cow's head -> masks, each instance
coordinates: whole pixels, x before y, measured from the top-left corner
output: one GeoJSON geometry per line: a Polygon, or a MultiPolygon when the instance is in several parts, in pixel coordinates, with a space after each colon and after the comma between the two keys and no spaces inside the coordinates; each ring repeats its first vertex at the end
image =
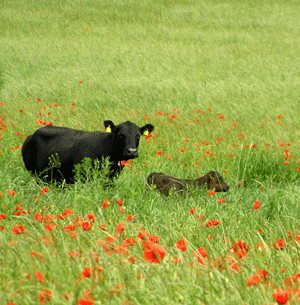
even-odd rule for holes
{"type": "Polygon", "coordinates": [[[113,121],[107,120],[103,122],[106,130],[106,131],[113,133],[114,137],[114,154],[119,161],[133,159],[138,157],[138,148],[139,144],[140,136],[144,134],[145,135],[152,132],[155,127],[151,124],[147,124],[143,127],[139,127],[135,124],[129,121],[123,123],[118,125],[114,125],[113,121]]]}

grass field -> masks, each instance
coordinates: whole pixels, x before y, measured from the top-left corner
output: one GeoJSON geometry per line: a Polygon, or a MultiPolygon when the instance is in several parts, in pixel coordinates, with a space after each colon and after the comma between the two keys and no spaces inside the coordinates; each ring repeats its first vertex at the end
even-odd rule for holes
{"type": "Polygon", "coordinates": [[[299,48],[300,2],[291,0],[207,1],[102,0],[6,1],[0,2],[0,174],[0,304],[239,304],[298,304],[300,300],[300,230],[299,226],[300,178],[300,124],[299,120],[300,98],[299,48]],[[116,124],[129,120],[141,126],[150,123],[156,127],[151,136],[141,138],[139,157],[126,166],[112,188],[103,188],[100,176],[93,172],[85,183],[79,181],[63,189],[54,185],[40,184],[25,170],[20,149],[27,135],[48,124],[92,131],[104,129],[103,120],[111,120],[116,124]],[[163,197],[154,190],[146,190],[146,179],[151,172],[162,172],[182,178],[193,179],[210,171],[217,170],[231,187],[227,193],[210,194],[207,189],[196,190],[190,195],[163,197]]]}

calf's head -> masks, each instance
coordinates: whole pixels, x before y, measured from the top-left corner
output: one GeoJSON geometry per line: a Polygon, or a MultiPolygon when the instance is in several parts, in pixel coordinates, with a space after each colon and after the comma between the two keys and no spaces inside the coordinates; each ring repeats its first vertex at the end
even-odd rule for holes
{"type": "Polygon", "coordinates": [[[208,189],[214,190],[217,192],[224,192],[228,191],[230,187],[226,184],[221,176],[218,172],[214,171],[210,171],[210,172],[206,174],[203,178],[205,178],[207,185],[208,189]]]}
{"type": "Polygon", "coordinates": [[[111,132],[114,136],[114,153],[118,160],[122,161],[123,160],[128,161],[126,160],[137,158],[138,156],[138,149],[140,137],[142,135],[146,135],[152,132],[155,127],[151,124],[147,124],[143,127],[139,127],[135,124],[129,121],[123,123],[118,125],[114,125],[113,121],[107,120],[103,122],[107,132],[111,132]]]}

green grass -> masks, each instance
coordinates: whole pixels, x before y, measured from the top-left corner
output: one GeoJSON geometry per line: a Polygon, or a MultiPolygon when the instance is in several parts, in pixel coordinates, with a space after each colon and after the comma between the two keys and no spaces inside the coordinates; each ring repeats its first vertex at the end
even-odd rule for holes
{"type": "MultiPolygon", "coordinates": [[[[50,289],[53,298],[44,304],[80,304],[78,300],[89,299],[96,304],[266,304],[275,302],[272,294],[275,288],[286,289],[283,281],[299,272],[299,211],[299,143],[300,75],[299,43],[300,9],[299,1],[174,1],[170,0],[114,1],[0,1],[0,116],[0,192],[0,213],[7,217],[0,221],[0,304],[38,304],[42,302],[39,296],[44,289],[50,289]],[[132,162],[132,168],[125,168],[113,187],[104,189],[102,176],[94,172],[87,179],[65,188],[39,183],[25,169],[19,148],[27,136],[46,123],[91,131],[104,129],[103,121],[110,119],[116,124],[130,120],[141,126],[149,122],[155,126],[151,139],[141,138],[138,158],[132,162]],[[230,192],[209,196],[206,189],[196,190],[190,195],[164,197],[146,187],[146,179],[151,172],[162,172],[182,178],[193,179],[212,170],[218,170],[230,187],[230,192]],[[143,244],[137,237],[142,229],[159,237],[159,243],[167,252],[160,264],[145,261],[143,244]],[[74,224],[78,216],[88,221],[87,215],[93,213],[95,217],[92,230],[84,231],[80,225],[68,233],[63,228],[74,224]],[[260,270],[267,271],[268,279],[256,287],[247,285],[248,278],[260,270]],[[248,245],[247,257],[241,258],[229,249],[240,240],[248,245]],[[127,248],[128,253],[117,254],[125,238],[137,239],[136,244],[127,248]],[[206,249],[207,255],[202,265],[192,253],[201,247],[206,249]],[[176,249],[176,242],[185,238],[187,248],[185,252],[176,249]],[[107,237],[115,237],[113,244],[107,244],[110,256],[102,245],[107,237]],[[24,233],[15,236],[12,230],[16,225],[23,225],[24,233]],[[94,267],[92,277],[83,277],[84,267],[94,267]],[[57,217],[70,208],[75,213],[63,220],[57,217]],[[125,231],[118,235],[116,227],[118,223],[125,223],[125,231]],[[221,222],[212,228],[206,226],[212,218],[221,222]],[[125,210],[122,214],[115,200],[122,200],[125,210]],[[47,220],[41,222],[34,219],[38,212],[47,220]],[[285,243],[281,251],[276,243],[281,238],[285,243]],[[112,204],[104,209],[101,204],[107,199],[112,204]],[[265,244],[265,251],[258,250],[258,242],[265,244]],[[175,256],[181,258],[184,263],[174,264],[175,256]],[[260,201],[260,209],[253,210],[255,201],[260,201]],[[126,220],[131,213],[138,222],[126,220]],[[47,194],[40,194],[43,187],[49,187],[47,194]],[[36,278],[36,272],[42,272],[43,280],[36,278]],[[222,205],[218,203],[220,196],[226,200],[222,205]],[[231,269],[233,259],[238,265],[231,269]]],[[[290,293],[289,304],[297,304],[296,293],[290,293]]],[[[300,287],[296,280],[294,288],[298,291],[300,287]]]]}

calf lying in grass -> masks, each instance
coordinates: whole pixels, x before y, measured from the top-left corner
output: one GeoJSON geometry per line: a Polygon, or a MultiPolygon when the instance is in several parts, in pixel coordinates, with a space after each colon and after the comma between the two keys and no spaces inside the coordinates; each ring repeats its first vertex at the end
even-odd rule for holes
{"type": "Polygon", "coordinates": [[[190,185],[195,188],[200,187],[207,187],[207,189],[216,191],[217,192],[224,192],[228,191],[230,187],[226,184],[221,176],[218,172],[214,171],[210,171],[210,172],[203,176],[195,180],[181,179],[172,176],[166,175],[163,173],[152,173],[147,177],[147,182],[149,186],[155,186],[158,191],[167,196],[172,188],[175,192],[179,192],[181,193],[187,190],[190,185]]]}

